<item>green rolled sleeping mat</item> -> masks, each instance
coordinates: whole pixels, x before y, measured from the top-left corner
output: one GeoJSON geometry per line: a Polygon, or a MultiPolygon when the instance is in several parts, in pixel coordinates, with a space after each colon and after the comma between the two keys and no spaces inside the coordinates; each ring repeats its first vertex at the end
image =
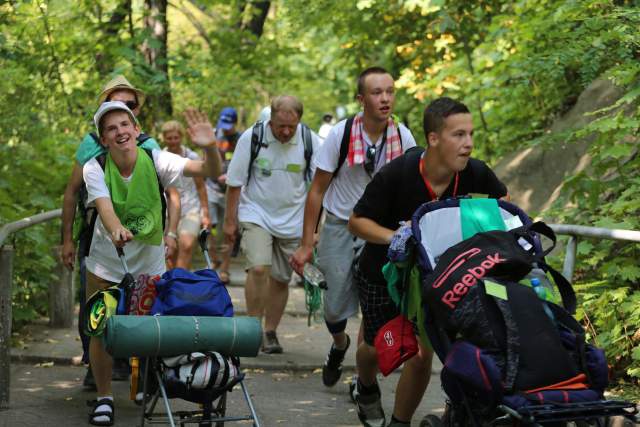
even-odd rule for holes
{"type": "Polygon", "coordinates": [[[103,338],[107,352],[116,357],[126,357],[171,356],[199,351],[215,351],[227,356],[252,357],[257,356],[262,338],[262,329],[259,320],[253,317],[218,317],[196,316],[137,316],[113,315],[108,319],[103,338]]]}

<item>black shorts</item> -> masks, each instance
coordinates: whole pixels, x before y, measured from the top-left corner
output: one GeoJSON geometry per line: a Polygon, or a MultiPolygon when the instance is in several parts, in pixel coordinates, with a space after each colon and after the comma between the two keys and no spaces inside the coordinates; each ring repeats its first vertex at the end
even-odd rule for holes
{"type": "Polygon", "coordinates": [[[368,282],[356,267],[354,270],[354,280],[357,286],[359,298],[363,319],[364,341],[373,347],[376,334],[385,324],[399,315],[400,311],[389,294],[386,283],[372,283],[368,282]]]}

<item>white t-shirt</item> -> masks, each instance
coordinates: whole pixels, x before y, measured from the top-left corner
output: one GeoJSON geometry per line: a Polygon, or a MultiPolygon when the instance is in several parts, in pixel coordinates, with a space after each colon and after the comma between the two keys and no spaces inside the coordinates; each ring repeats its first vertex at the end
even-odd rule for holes
{"type": "Polygon", "coordinates": [[[326,139],[332,127],[332,125],[328,123],[323,123],[320,127],[318,131],[318,134],[322,140],[326,139]]]}
{"type": "MultiPolygon", "coordinates": [[[[238,209],[238,221],[254,223],[265,229],[275,237],[284,238],[301,238],[304,206],[306,198],[307,184],[304,178],[304,173],[306,166],[304,155],[304,145],[301,134],[301,125],[299,125],[293,138],[287,143],[282,143],[273,136],[268,121],[264,125],[263,141],[268,147],[262,147],[253,163],[250,182],[247,184],[251,145],[252,127],[245,131],[239,139],[227,172],[227,185],[233,187],[242,187],[238,209]]],[[[319,150],[319,143],[317,135],[311,131],[313,150],[311,165],[313,174],[313,159],[319,150]]]]}
{"type": "MultiPolygon", "coordinates": [[[[337,217],[347,221],[355,205],[362,195],[366,186],[372,179],[367,173],[361,163],[350,167],[346,158],[337,175],[331,182],[325,194],[323,201],[323,207],[337,217]]],[[[322,170],[333,173],[338,165],[341,144],[345,127],[346,120],[342,120],[332,128],[314,160],[315,167],[322,170]]],[[[411,133],[404,125],[400,124],[399,128],[403,152],[412,147],[416,146],[415,140],[411,133]]],[[[383,151],[377,154],[377,162],[374,170],[374,174],[385,164],[386,152],[389,146],[386,142],[383,151]]],[[[366,132],[363,132],[365,144],[373,145],[366,132]]],[[[378,148],[382,141],[382,135],[375,143],[378,148]]]]}
{"type": "MultiPolygon", "coordinates": [[[[89,255],[86,259],[86,264],[88,271],[105,280],[113,282],[120,282],[125,273],[117,255],[116,250],[99,216],[98,216],[93,234],[89,255]]],[[[164,243],[157,246],[146,244],[134,240],[125,244],[124,251],[129,271],[136,277],[141,274],[162,274],[165,270],[164,243]]],[[[178,179],[182,175],[184,167],[188,159],[171,153],[153,149],[152,154],[156,170],[161,182],[164,187],[175,186],[178,179]]],[[[86,163],[83,168],[83,175],[88,194],[87,205],[95,205],[95,200],[102,197],[110,198],[110,194],[105,182],[104,172],[95,158],[86,163]]],[[[129,183],[133,175],[123,179],[129,183]]]]}
{"type": "MultiPolygon", "coordinates": [[[[200,201],[194,179],[191,177],[180,176],[175,186],[180,194],[181,218],[192,212],[199,214],[200,212],[200,201]]],[[[183,151],[182,157],[192,160],[201,160],[200,156],[192,150],[186,147],[182,147],[183,151]]],[[[168,152],[168,150],[165,146],[164,151],[168,152]]]]}

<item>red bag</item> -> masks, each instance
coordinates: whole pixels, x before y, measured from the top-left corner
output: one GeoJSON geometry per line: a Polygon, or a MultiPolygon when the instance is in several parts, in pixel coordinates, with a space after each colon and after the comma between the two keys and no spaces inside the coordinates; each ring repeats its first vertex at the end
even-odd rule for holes
{"type": "Polygon", "coordinates": [[[155,301],[157,293],[156,284],[160,279],[159,275],[151,276],[142,274],[138,277],[131,291],[131,296],[129,308],[129,315],[148,315],[155,301]]]}
{"type": "Polygon", "coordinates": [[[418,345],[412,324],[405,316],[401,314],[385,324],[378,332],[375,338],[374,343],[377,353],[379,369],[384,376],[387,376],[403,363],[415,355],[418,351],[418,345]]]}

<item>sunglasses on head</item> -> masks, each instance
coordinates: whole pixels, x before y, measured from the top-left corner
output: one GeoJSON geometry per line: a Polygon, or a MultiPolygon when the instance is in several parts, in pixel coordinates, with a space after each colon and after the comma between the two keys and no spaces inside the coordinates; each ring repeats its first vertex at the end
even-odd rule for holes
{"type": "Polygon", "coordinates": [[[135,101],[125,101],[124,104],[131,110],[132,110],[138,107],[138,103],[135,101]]]}
{"type": "Polygon", "coordinates": [[[376,153],[376,147],[374,146],[368,146],[365,153],[365,161],[363,165],[363,166],[366,172],[371,175],[374,171],[375,167],[376,153]]]}

